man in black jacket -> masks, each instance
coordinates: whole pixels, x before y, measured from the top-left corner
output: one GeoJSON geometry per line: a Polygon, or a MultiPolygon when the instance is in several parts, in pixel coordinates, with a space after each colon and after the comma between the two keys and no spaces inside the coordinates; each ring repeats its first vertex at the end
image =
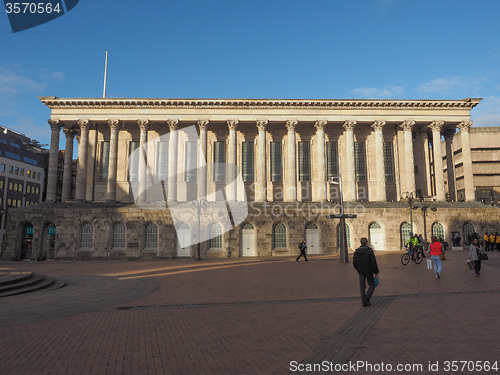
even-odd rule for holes
{"type": "Polygon", "coordinates": [[[362,303],[363,307],[371,306],[370,300],[373,294],[375,288],[374,283],[374,273],[376,277],[379,272],[374,252],[371,248],[367,246],[368,240],[364,236],[361,240],[361,246],[354,252],[353,259],[353,264],[359,275],[360,288],[362,303]],[[368,282],[368,291],[365,295],[366,281],[368,282]]]}

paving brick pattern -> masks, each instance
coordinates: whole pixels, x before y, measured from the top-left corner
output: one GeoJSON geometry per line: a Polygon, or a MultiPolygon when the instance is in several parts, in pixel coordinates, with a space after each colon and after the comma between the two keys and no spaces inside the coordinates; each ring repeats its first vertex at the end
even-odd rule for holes
{"type": "Polygon", "coordinates": [[[264,374],[333,373],[349,374],[374,373],[361,368],[354,371],[292,371],[291,364],[320,364],[322,360],[335,365],[350,363],[423,365],[415,371],[378,373],[439,374],[496,373],[500,371],[444,371],[445,360],[500,361],[498,348],[500,304],[500,253],[490,253],[490,260],[483,263],[482,277],[476,278],[473,271],[465,271],[466,252],[449,252],[440,281],[423,264],[402,266],[399,260],[402,254],[378,254],[381,282],[372,299],[373,307],[362,308],[357,283],[358,278],[351,264],[342,264],[334,257],[311,257],[309,262],[295,262],[293,258],[220,260],[196,262],[182,260],[159,262],[104,262],[0,263],[0,269],[15,269],[45,274],[70,284],[62,289],[0,299],[0,375],[51,374],[264,374]],[[428,369],[429,362],[440,366],[438,373],[428,369]]]}

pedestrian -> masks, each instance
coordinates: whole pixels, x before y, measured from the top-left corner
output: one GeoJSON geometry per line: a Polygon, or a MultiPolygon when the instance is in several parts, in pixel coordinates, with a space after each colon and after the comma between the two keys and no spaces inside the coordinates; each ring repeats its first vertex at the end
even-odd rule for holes
{"type": "Polygon", "coordinates": [[[484,235],[484,243],[485,251],[489,251],[490,249],[489,234],[486,232],[484,235]]]}
{"type": "Polygon", "coordinates": [[[479,242],[477,238],[475,238],[470,246],[469,251],[469,262],[470,260],[474,261],[474,267],[476,275],[476,277],[480,277],[481,263],[481,256],[480,256],[484,251],[483,247],[479,244],[479,242]]]}
{"type": "Polygon", "coordinates": [[[494,251],[495,249],[495,235],[492,231],[490,234],[489,240],[490,244],[489,243],[490,247],[490,251],[494,251]]]}
{"type": "Polygon", "coordinates": [[[367,246],[368,240],[364,236],[361,240],[361,246],[355,250],[353,257],[353,265],[359,275],[360,292],[362,301],[362,307],[371,306],[371,302],[370,301],[375,288],[374,283],[374,275],[378,278],[379,271],[374,252],[371,248],[367,246]],[[366,286],[366,281],[368,284],[368,290],[365,294],[366,286]]]}
{"type": "Polygon", "coordinates": [[[496,235],[496,250],[499,251],[500,251],[500,235],[497,230],[496,235]]]}
{"type": "Polygon", "coordinates": [[[441,254],[443,254],[443,246],[441,242],[434,236],[431,236],[431,243],[429,244],[428,253],[432,261],[435,273],[435,278],[440,279],[441,277],[442,265],[442,261],[440,257],[441,254]]]}
{"type": "Polygon", "coordinates": [[[305,260],[305,261],[309,261],[308,260],[306,256],[306,251],[307,247],[306,244],[306,240],[304,239],[299,245],[300,254],[296,259],[297,263],[299,260],[299,258],[303,256],[305,260]]]}

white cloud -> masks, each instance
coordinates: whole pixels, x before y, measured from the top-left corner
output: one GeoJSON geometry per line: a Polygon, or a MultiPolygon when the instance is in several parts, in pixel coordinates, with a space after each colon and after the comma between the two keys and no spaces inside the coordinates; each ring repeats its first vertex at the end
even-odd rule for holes
{"type": "Polygon", "coordinates": [[[483,99],[471,112],[471,118],[474,122],[474,126],[483,127],[496,127],[500,126],[500,97],[496,96],[491,96],[483,99]]]}
{"type": "Polygon", "coordinates": [[[470,84],[463,77],[459,76],[448,78],[438,78],[424,83],[417,87],[417,91],[424,94],[447,94],[454,91],[463,89],[468,88],[470,84]]]}
{"type": "Polygon", "coordinates": [[[20,93],[26,91],[41,91],[45,86],[43,82],[38,82],[30,77],[21,75],[19,72],[16,72],[8,68],[0,66],[0,95],[12,95],[20,93]]]}
{"type": "Polygon", "coordinates": [[[366,99],[375,99],[396,98],[400,97],[406,92],[406,88],[403,86],[385,86],[387,87],[380,88],[368,87],[364,87],[356,88],[350,91],[350,94],[357,98],[366,99]]]}

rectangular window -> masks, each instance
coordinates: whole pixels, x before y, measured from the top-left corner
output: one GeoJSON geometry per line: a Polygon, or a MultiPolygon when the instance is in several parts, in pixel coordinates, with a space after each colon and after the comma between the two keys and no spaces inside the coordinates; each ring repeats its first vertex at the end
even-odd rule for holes
{"type": "Polygon", "coordinates": [[[197,141],[186,141],[185,156],[185,182],[196,182],[197,178],[197,141]]]}
{"type": "Polygon", "coordinates": [[[10,198],[8,198],[7,201],[7,205],[10,206],[11,206],[12,202],[10,198]]]}
{"type": "Polygon", "coordinates": [[[4,180],[0,180],[0,189],[3,189],[4,187],[4,180]]]}
{"type": "Polygon", "coordinates": [[[13,183],[11,182],[9,182],[9,185],[8,190],[13,190],[13,183]]]}
{"type": "Polygon", "coordinates": [[[242,173],[243,181],[254,181],[253,170],[253,142],[242,142],[242,173]]]}
{"type": "Polygon", "coordinates": [[[138,149],[139,147],[139,142],[137,141],[131,141],[129,147],[129,158],[128,160],[129,164],[129,181],[138,181],[139,157],[139,152],[134,153],[134,151],[138,149]],[[134,156],[131,158],[132,154],[134,156]]]}
{"type": "Polygon", "coordinates": [[[1,162],[0,170],[1,172],[5,172],[6,168],[6,164],[2,163],[1,162]]]}
{"type": "Polygon", "coordinates": [[[20,176],[24,176],[24,172],[25,172],[24,168],[21,168],[20,171],[20,176]]]}
{"type": "Polygon", "coordinates": [[[394,159],[393,150],[393,146],[392,142],[384,142],[384,158],[385,176],[385,180],[388,181],[393,181],[395,180],[394,159]]]}
{"type": "Polygon", "coordinates": [[[365,147],[365,142],[355,142],[355,157],[356,177],[356,181],[367,181],[366,170],[365,147]]]}
{"type": "Polygon", "coordinates": [[[36,187],[35,189],[35,193],[38,194],[40,193],[40,191],[39,187],[36,187]]]}
{"type": "Polygon", "coordinates": [[[282,146],[281,142],[270,142],[270,157],[271,181],[282,181],[282,146]]]}
{"type": "Polygon", "coordinates": [[[41,178],[41,173],[37,172],[39,173],[36,173],[36,177],[39,181],[41,178]]]}
{"type": "Polygon", "coordinates": [[[28,178],[31,176],[31,171],[29,170],[27,170],[26,175],[28,178]]]}
{"type": "Polygon", "coordinates": [[[108,181],[109,161],[110,141],[103,141],[101,145],[100,166],[100,181],[108,181]]]}
{"type": "Polygon", "coordinates": [[[158,142],[157,149],[157,171],[156,175],[157,177],[157,181],[162,181],[168,178],[168,140],[163,142],[158,142]]]}
{"type": "Polygon", "coordinates": [[[214,165],[214,182],[225,182],[225,142],[214,142],[214,150],[213,154],[214,160],[213,159],[214,165]]]}
{"type": "Polygon", "coordinates": [[[19,173],[19,167],[15,167],[14,172],[15,175],[18,175],[19,173]]]}
{"type": "Polygon", "coordinates": [[[9,174],[13,174],[14,168],[13,166],[9,165],[9,174]]]}
{"type": "Polygon", "coordinates": [[[309,142],[299,142],[298,145],[299,172],[299,181],[310,181],[310,153],[309,142]]]}
{"type": "Polygon", "coordinates": [[[336,142],[327,142],[326,144],[327,162],[327,178],[329,181],[333,177],[338,177],[338,171],[339,173],[338,164],[338,143],[336,142]]]}

